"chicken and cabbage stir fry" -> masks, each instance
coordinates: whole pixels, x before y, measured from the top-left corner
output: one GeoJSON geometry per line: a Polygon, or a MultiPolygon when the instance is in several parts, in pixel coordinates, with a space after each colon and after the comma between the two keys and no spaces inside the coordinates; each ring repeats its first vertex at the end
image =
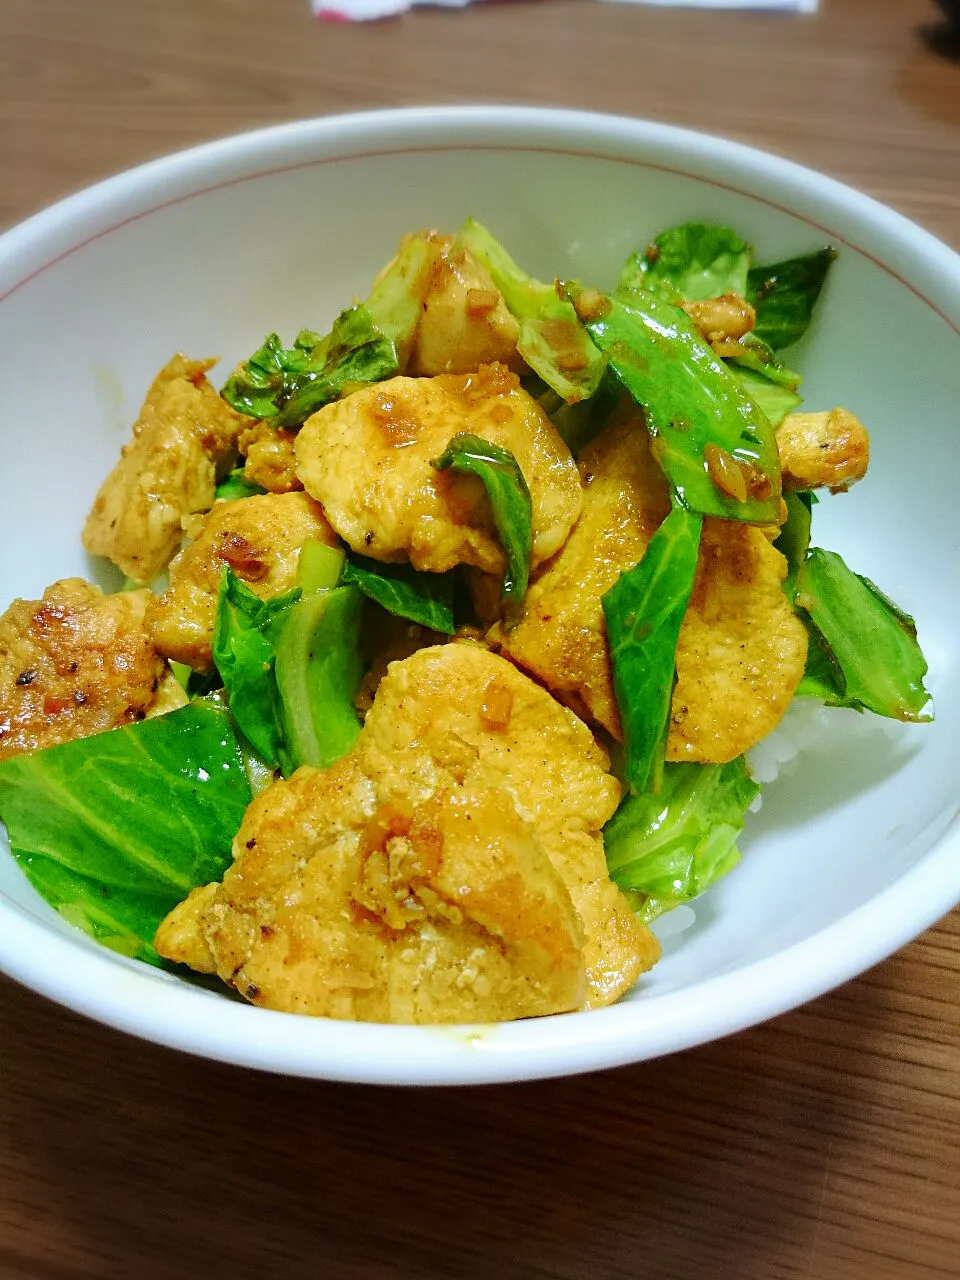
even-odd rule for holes
{"type": "Polygon", "coordinates": [[[175,355],[154,380],[120,459],[94,499],[82,536],[88,553],[111,560],[127,580],[113,595],[74,577],[12,604],[0,620],[0,814],[23,872],[65,919],[127,956],[217,978],[251,1004],[306,1015],[400,1023],[497,1021],[600,1007],[621,998],[659,958],[651,921],[701,894],[738,862],[738,837],[757,792],[746,758],[800,696],[909,721],[928,718],[924,661],[911,619],[868,580],[810,540],[816,492],[842,493],[867,472],[869,435],[848,408],[800,409],[800,377],[780,356],[804,335],[834,255],[829,248],[765,267],[731,228],[686,223],[632,254],[613,290],[529,278],[482,225],[470,220],[457,235],[408,234],[364,301],[342,312],[326,335],[304,329],[289,348],[274,334],[215,391],[210,360],[175,355]]]}

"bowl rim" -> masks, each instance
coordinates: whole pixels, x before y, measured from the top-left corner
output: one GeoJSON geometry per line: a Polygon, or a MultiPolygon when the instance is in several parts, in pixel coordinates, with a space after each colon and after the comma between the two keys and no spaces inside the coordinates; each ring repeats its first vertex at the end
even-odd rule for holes
{"type": "MultiPolygon", "coordinates": [[[[670,992],[595,1011],[489,1026],[389,1026],[298,1017],[238,1004],[108,952],[81,936],[62,935],[0,893],[0,969],[35,991],[96,1020],[162,1045],[216,1060],[298,1076],[378,1084],[475,1084],[544,1078],[624,1065],[705,1043],[788,1011],[861,973],[925,930],[960,901],[960,803],[928,850],[880,893],[833,924],[769,957],[670,992]]],[[[700,132],[643,119],[542,107],[477,105],[409,108],[334,115],[270,126],[181,150],[115,175],[64,199],[0,234],[0,303],[42,272],[110,231],[173,203],[284,169],[400,150],[526,149],[591,156],[672,171],[715,182],[790,213],[807,204],[833,220],[824,229],[900,280],[960,335],[960,257],[929,233],[889,208],[836,180],[776,155],[700,132]],[[264,164],[268,156],[302,157],[289,165],[264,164]]]]}

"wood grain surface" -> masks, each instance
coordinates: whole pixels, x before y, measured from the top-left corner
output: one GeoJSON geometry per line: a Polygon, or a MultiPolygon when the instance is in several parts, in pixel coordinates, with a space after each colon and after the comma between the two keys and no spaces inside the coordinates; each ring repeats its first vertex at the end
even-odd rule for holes
{"type": "MultiPolygon", "coordinates": [[[[960,1276],[960,914],[956,913],[913,945],[844,989],[762,1027],[675,1058],[566,1081],[478,1089],[401,1091],[291,1081],[194,1060],[126,1038],[69,1014],[7,981],[0,981],[0,1275],[3,1279],[320,1277],[743,1278],[750,1280],[901,1280],[960,1276]]],[[[588,3],[490,3],[461,13],[422,11],[395,22],[359,27],[314,23],[305,0],[0,0],[0,225],[11,223],[73,189],[157,154],[264,123],[371,106],[468,101],[514,101],[577,106],[673,121],[756,144],[824,170],[889,202],[960,249],[960,46],[935,29],[937,8],[924,0],[824,0],[816,17],[699,12],[588,3]]]]}

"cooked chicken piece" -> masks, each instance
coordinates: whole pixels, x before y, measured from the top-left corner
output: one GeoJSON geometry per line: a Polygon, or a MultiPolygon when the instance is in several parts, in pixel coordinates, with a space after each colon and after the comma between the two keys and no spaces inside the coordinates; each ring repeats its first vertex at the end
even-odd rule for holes
{"type": "Polygon", "coordinates": [[[245,458],[244,475],[247,480],[272,493],[284,493],[302,490],[303,486],[296,474],[295,433],[274,426],[268,421],[260,421],[247,428],[239,438],[239,451],[245,458]]]}
{"type": "Polygon", "coordinates": [[[437,766],[462,780],[476,764],[485,767],[510,791],[520,813],[544,835],[551,830],[598,832],[614,811],[620,799],[620,786],[610,773],[607,755],[583,723],[513,665],[474,642],[459,642],[422,649],[390,667],[379,688],[360,740],[365,763],[403,753],[412,742],[428,751],[437,766]]]}
{"type": "Polygon", "coordinates": [[[339,545],[318,504],[304,493],[258,495],[233,501],[217,503],[207,515],[198,519],[194,530],[196,537],[170,564],[170,587],[148,609],[147,624],[156,646],[163,655],[202,671],[208,670],[213,662],[211,649],[218,591],[224,567],[228,566],[263,600],[295,587],[300,550],[307,539],[318,539],[331,547],[339,545]]]}
{"type": "Polygon", "coordinates": [[[100,488],[83,530],[83,545],[89,553],[110,558],[132,581],[149,583],[162,571],[181,543],[183,517],[209,509],[213,504],[217,468],[224,468],[235,454],[238,435],[251,421],[231,410],[204,376],[215,360],[194,361],[177,354],[155,378],[133,429],[133,438],[124,448],[119,461],[100,488]]]}
{"type": "Polygon", "coordinates": [[[572,1010],[579,1005],[585,986],[579,924],[565,887],[529,826],[505,803],[502,792],[473,784],[440,789],[421,805],[383,799],[350,756],[325,772],[306,768],[263,793],[249,809],[237,839],[239,854],[222,885],[195,893],[163,923],[155,941],[162,955],[206,966],[208,953],[220,976],[255,1004],[306,1015],[401,1023],[499,1020],[572,1010]]]}
{"type": "Polygon", "coordinates": [[[364,675],[360,689],[354,701],[361,718],[365,718],[373,703],[376,692],[390,665],[410,656],[419,649],[445,643],[445,635],[404,619],[378,611],[365,616],[360,645],[366,655],[370,655],[370,664],[364,675]]]}
{"type": "Polygon", "coordinates": [[[619,719],[613,692],[601,597],[614,585],[621,573],[640,561],[652,536],[669,511],[668,483],[650,454],[647,433],[635,407],[623,407],[599,437],[582,451],[579,464],[585,487],[582,515],[558,555],[540,570],[527,592],[525,616],[512,631],[505,632],[498,623],[489,634],[490,643],[541,681],[561,700],[581,715],[619,736],[619,719]]]}
{"type": "Polygon", "coordinates": [[[776,432],[785,490],[811,489],[825,487],[835,492],[846,490],[866,474],[869,460],[869,437],[866,429],[853,414],[841,407],[828,412],[788,414],[776,432]]]}
{"type": "Polygon", "coordinates": [[[426,278],[422,312],[405,372],[414,375],[427,375],[469,373],[483,365],[499,362],[516,370],[524,366],[516,348],[520,326],[507,309],[500,294],[486,270],[469,252],[450,237],[433,234],[428,237],[436,252],[426,278]]]}
{"type": "MultiPolygon", "coordinates": [[[[748,749],[780,722],[803,671],[807,636],[780,587],[787,566],[763,531],[734,522],[706,520],[704,526],[698,574],[678,643],[677,672],[667,759],[724,762],[748,749]]],[[[650,538],[669,509],[666,483],[650,452],[641,420],[625,411],[582,453],[580,462],[586,484],[583,514],[560,554],[541,571],[528,592],[526,616],[512,632],[495,625],[487,637],[494,646],[545,684],[557,697],[619,738],[621,726],[613,691],[601,598],[621,574],[641,560],[650,538]]]]}
{"type": "Polygon", "coordinates": [[[0,759],[95,734],[145,718],[154,702],[165,666],[144,628],[144,613],[150,592],[138,591],[109,595],[78,578],[62,580],[47,588],[40,601],[15,600],[0,618],[0,759]]]}
{"type": "Polygon", "coordinates": [[[206,910],[214,901],[221,886],[215,882],[193,889],[187,898],[169,913],[160,924],[154,939],[155,950],[163,957],[184,964],[198,972],[211,975],[217,973],[217,961],[203,934],[203,921],[206,910]]]}
{"type": "Polygon", "coordinates": [[[518,377],[501,365],[490,365],[471,375],[446,375],[429,379],[397,378],[358,390],[343,400],[326,406],[308,420],[296,440],[298,473],[306,488],[322,505],[331,525],[355,551],[386,562],[410,561],[416,569],[443,572],[462,562],[501,574],[505,562],[484,488],[478,477],[436,470],[430,465],[457,432],[470,432],[504,447],[514,455],[530,489],[533,512],[533,564],[541,562],[559,550],[581,509],[581,489],[575,462],[540,406],[520,387],[518,377]]]}
{"type": "Polygon", "coordinates": [[[354,751],[327,771],[305,768],[263,793],[248,810],[223,884],[196,891],[165,920],[155,940],[160,953],[208,972],[212,967],[251,1001],[268,1007],[331,1017],[400,1022],[493,1021],[605,1004],[620,996],[657,957],[658,945],[608,878],[598,829],[616,807],[620,787],[607,771],[606,757],[580,722],[509,664],[475,645],[455,644],[426,649],[390,667],[354,751]]]}
{"type": "Polygon", "coordinates": [[[599,832],[619,803],[620,786],[608,771],[608,758],[584,724],[517,669],[477,644],[462,643],[422,650],[391,668],[381,685],[362,734],[365,758],[375,761],[381,752],[389,759],[412,742],[423,743],[440,767],[467,778],[478,764],[510,794],[518,812],[534,826],[555,867],[566,884],[583,926],[588,988],[584,1007],[598,1007],[619,998],[658,957],[658,945],[649,931],[639,925],[625,898],[609,879],[599,832]]]}
{"type": "Polygon", "coordinates": [[[682,307],[704,339],[723,355],[737,354],[739,340],[754,328],[756,321],[756,314],[752,305],[736,293],[727,293],[710,299],[684,302],[682,307]]]}
{"type": "Polygon", "coordinates": [[[783,717],[803,674],[807,651],[807,632],[781,589],[787,562],[761,529],[735,522],[706,519],[703,526],[698,572],[677,645],[677,680],[673,697],[667,759],[721,764],[743,753],[772,731],[783,717]]]}

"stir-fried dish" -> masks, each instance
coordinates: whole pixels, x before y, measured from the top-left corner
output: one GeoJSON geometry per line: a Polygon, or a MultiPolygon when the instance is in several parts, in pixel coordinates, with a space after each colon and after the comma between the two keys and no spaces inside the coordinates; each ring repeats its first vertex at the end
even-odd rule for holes
{"type": "Polygon", "coordinates": [[[758,791],[746,758],[801,697],[908,721],[929,719],[924,662],[911,618],[837,555],[810,542],[816,492],[843,493],[868,470],[869,434],[848,408],[800,411],[800,377],[780,356],[805,334],[835,253],[828,248],[764,267],[732,229],[696,223],[670,229],[631,256],[613,290],[529,278],[484,227],[470,219],[457,235],[408,234],[364,301],[341,312],[327,335],[304,329],[288,349],[274,333],[216,390],[207,378],[214,361],[175,355],[154,380],[120,459],[96,495],[82,535],[85,549],[118,565],[127,583],[113,595],[77,578],[54,582],[38,601],[15,600],[0,619],[0,811],[14,856],[36,889],[69,921],[111,948],[144,961],[216,976],[251,1004],[314,1016],[402,1023],[495,1021],[594,1008],[617,1001],[660,956],[651,921],[705,891],[739,861],[738,838],[758,791]]]}

